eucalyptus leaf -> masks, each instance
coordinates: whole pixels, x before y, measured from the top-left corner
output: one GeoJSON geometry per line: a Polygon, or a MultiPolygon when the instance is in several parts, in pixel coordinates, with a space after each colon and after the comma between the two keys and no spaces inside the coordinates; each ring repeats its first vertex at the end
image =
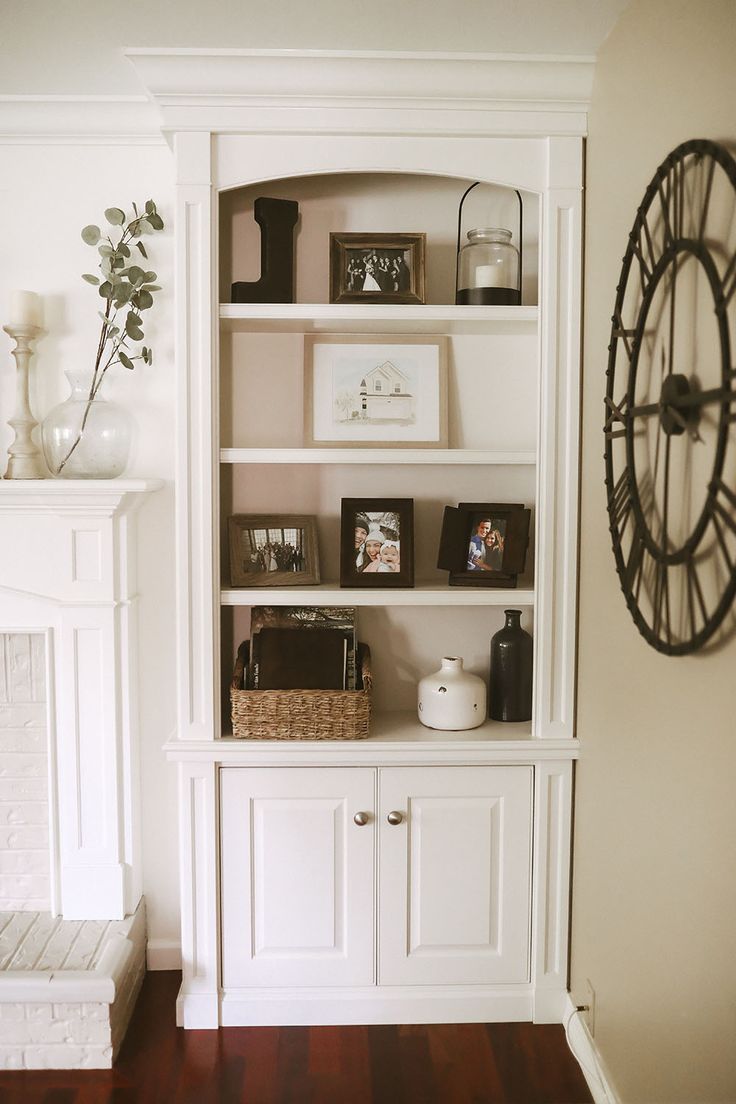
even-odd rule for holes
{"type": "Polygon", "coordinates": [[[117,252],[121,257],[129,258],[131,254],[129,247],[124,243],[120,242],[117,248],[117,252]]]}
{"type": "Polygon", "coordinates": [[[139,325],[139,323],[128,314],[125,324],[126,333],[132,340],[137,341],[142,340],[143,336],[143,332],[139,325]]]}
{"type": "Polygon", "coordinates": [[[125,305],[130,301],[132,293],[132,289],[129,283],[122,281],[116,285],[115,290],[116,308],[125,305]]]}
{"type": "Polygon", "coordinates": [[[82,229],[81,234],[82,240],[87,244],[93,246],[99,242],[101,235],[99,227],[93,224],[90,224],[82,229]]]}
{"type": "Polygon", "coordinates": [[[113,291],[113,284],[109,281],[105,281],[100,285],[99,290],[99,295],[104,298],[108,298],[112,295],[113,291]]]}
{"type": "Polygon", "coordinates": [[[105,216],[108,222],[112,225],[123,225],[125,222],[125,212],[119,208],[113,207],[105,210],[105,216]]]}
{"type": "Polygon", "coordinates": [[[162,218],[156,213],[149,215],[148,221],[150,225],[153,230],[159,231],[164,229],[164,223],[162,218]]]}
{"type": "Polygon", "coordinates": [[[96,286],[100,283],[99,279],[95,276],[91,274],[83,274],[82,279],[91,284],[96,286]]]}
{"type": "Polygon", "coordinates": [[[147,259],[148,255],[142,242],[137,242],[136,245],[143,257],[147,259]]]}
{"type": "Polygon", "coordinates": [[[156,213],[156,209],[155,205],[153,201],[149,199],[145,204],[145,210],[148,215],[154,214],[156,213]]]}
{"type": "Polygon", "coordinates": [[[115,251],[108,243],[103,243],[98,246],[98,251],[101,257],[112,257],[115,251]]]}
{"type": "Polygon", "coordinates": [[[136,300],[136,305],[142,310],[150,309],[153,304],[153,297],[146,289],[142,289],[137,293],[136,300]]]}
{"type": "Polygon", "coordinates": [[[144,283],[146,273],[139,267],[134,265],[127,268],[127,275],[131,283],[144,283]]]}
{"type": "Polygon", "coordinates": [[[118,357],[121,363],[128,369],[133,370],[134,364],[126,354],[121,351],[118,353],[118,357]]]}
{"type": "Polygon", "coordinates": [[[143,283],[149,284],[157,279],[157,274],[151,271],[147,271],[144,275],[143,283]]]}
{"type": "Polygon", "coordinates": [[[142,289],[152,293],[152,292],[156,292],[161,290],[160,286],[153,284],[145,284],[142,289]]]}

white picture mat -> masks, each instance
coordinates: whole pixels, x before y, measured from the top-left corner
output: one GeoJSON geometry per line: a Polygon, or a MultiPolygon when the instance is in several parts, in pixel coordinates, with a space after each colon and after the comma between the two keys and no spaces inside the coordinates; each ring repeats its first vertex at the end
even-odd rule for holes
{"type": "Polygon", "coordinates": [[[312,347],[312,404],[311,437],[315,444],[329,442],[406,444],[431,443],[442,444],[447,430],[442,424],[444,382],[441,372],[441,348],[439,342],[403,343],[388,341],[384,343],[315,342],[312,347]],[[411,424],[391,423],[363,423],[349,418],[342,420],[335,401],[339,393],[347,391],[359,392],[360,383],[371,370],[387,361],[395,365],[406,378],[413,401],[411,424]]]}

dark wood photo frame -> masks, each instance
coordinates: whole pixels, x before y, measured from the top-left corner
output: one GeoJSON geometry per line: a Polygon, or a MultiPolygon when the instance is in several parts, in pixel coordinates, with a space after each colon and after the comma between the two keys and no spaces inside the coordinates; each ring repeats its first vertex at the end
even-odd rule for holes
{"type": "Polygon", "coordinates": [[[437,567],[449,572],[449,586],[461,586],[516,588],[518,576],[524,572],[529,538],[531,510],[518,503],[461,503],[456,507],[445,506],[437,567]]]}
{"type": "Polygon", "coordinates": [[[316,519],[312,516],[278,515],[234,515],[228,518],[231,586],[236,587],[262,587],[310,585],[320,583],[316,519]]]}
{"type": "Polygon", "coordinates": [[[352,588],[367,588],[414,587],[413,499],[356,498],[341,500],[340,586],[352,588]]]}
{"type": "Polygon", "coordinates": [[[425,300],[425,259],[426,233],[330,233],[330,303],[380,303],[423,304],[425,300]]]}

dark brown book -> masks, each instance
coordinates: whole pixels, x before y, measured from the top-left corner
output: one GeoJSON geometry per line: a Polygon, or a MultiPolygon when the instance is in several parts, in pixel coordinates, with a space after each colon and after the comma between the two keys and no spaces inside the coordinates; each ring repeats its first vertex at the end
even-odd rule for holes
{"type": "Polygon", "coordinates": [[[258,634],[259,646],[259,666],[258,689],[329,689],[342,690],[345,685],[346,656],[347,646],[343,634],[329,629],[312,629],[306,630],[263,627],[258,634]]]}

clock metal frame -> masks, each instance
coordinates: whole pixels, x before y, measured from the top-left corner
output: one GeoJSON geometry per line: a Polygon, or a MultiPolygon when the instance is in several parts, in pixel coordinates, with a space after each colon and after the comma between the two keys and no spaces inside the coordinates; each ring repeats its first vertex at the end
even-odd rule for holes
{"type": "Polygon", "coordinates": [[[736,210],[736,161],[720,144],[701,138],[679,145],[659,166],[636,213],[622,266],[612,318],[605,403],[605,481],[613,553],[627,605],[639,630],[651,646],[668,655],[684,655],[700,648],[718,631],[736,595],[736,484],[730,485],[729,447],[734,447],[732,426],[736,420],[736,372],[732,358],[736,273],[736,255],[730,239],[716,241],[709,220],[715,180],[720,191],[731,189],[736,210]],[[690,257],[696,259],[712,301],[720,363],[719,385],[702,390],[697,375],[677,371],[675,338],[677,274],[690,257]],[[705,410],[718,413],[710,472],[704,503],[686,538],[673,543],[669,530],[670,510],[678,508],[670,493],[670,453],[674,439],[686,435],[701,443],[698,425],[705,410]],[[662,344],[661,390],[655,401],[636,404],[637,378],[645,352],[650,312],[659,293],[669,314],[668,356],[662,344]],[[657,511],[656,488],[659,474],[637,468],[635,438],[647,419],[654,419],[665,459],[661,516],[657,511]],[[710,559],[715,573],[705,586],[705,566],[710,559]],[[618,438],[624,438],[625,462],[622,466],[618,438]]]}

